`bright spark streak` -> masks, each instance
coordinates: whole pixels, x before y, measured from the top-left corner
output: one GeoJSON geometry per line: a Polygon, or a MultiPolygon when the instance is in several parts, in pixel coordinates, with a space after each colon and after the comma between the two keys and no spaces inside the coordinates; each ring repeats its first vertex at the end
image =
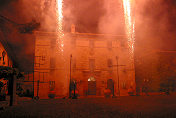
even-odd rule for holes
{"type": "Polygon", "coordinates": [[[132,9],[131,4],[132,6],[132,1],[130,0],[123,0],[124,14],[125,19],[126,31],[128,38],[128,44],[130,48],[132,55],[134,52],[134,48],[135,34],[135,23],[132,19],[132,10],[131,12],[132,9]]]}
{"type": "Polygon", "coordinates": [[[57,32],[58,38],[59,48],[61,51],[62,52],[63,52],[64,44],[63,36],[64,36],[62,23],[63,21],[63,12],[62,8],[63,4],[63,0],[58,0],[56,1],[57,7],[56,5],[57,9],[57,15],[56,13],[57,18],[57,32]]]}

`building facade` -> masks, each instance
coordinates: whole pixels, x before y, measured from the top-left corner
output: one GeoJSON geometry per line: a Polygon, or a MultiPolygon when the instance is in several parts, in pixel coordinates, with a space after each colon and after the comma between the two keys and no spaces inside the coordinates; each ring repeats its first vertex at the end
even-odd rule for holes
{"type": "MultiPolygon", "coordinates": [[[[12,67],[12,62],[7,53],[3,45],[0,43],[0,66],[1,68],[6,67],[12,67]]],[[[8,85],[7,87],[8,80],[3,79],[5,78],[0,78],[0,83],[3,83],[3,88],[1,85],[0,89],[1,101],[3,99],[3,95],[6,95],[8,91],[8,85]]],[[[4,99],[5,101],[5,96],[4,99]]]]}
{"type": "Polygon", "coordinates": [[[34,92],[35,96],[39,96],[41,98],[47,98],[50,91],[54,91],[56,97],[60,97],[69,96],[69,90],[70,83],[74,81],[76,84],[76,89],[80,97],[99,96],[104,96],[105,89],[110,89],[113,95],[127,96],[130,88],[135,90],[135,76],[133,55],[130,55],[129,48],[127,43],[127,39],[125,36],[111,35],[99,34],[81,33],[77,33],[73,32],[64,34],[62,38],[55,33],[43,32],[35,32],[35,39],[36,37],[35,46],[35,50],[34,79],[35,83],[34,88],[34,92]]]}
{"type": "Polygon", "coordinates": [[[176,89],[176,72],[175,74],[176,66],[176,53],[175,51],[161,50],[154,50],[150,52],[145,52],[141,57],[141,55],[136,58],[137,61],[135,62],[136,68],[136,91],[138,95],[146,95],[146,91],[147,91],[149,95],[156,94],[154,95],[161,94],[175,93],[176,89]]]}
{"type": "Polygon", "coordinates": [[[2,44],[0,42],[0,66],[5,66],[12,67],[12,62],[7,53],[2,44]]]}

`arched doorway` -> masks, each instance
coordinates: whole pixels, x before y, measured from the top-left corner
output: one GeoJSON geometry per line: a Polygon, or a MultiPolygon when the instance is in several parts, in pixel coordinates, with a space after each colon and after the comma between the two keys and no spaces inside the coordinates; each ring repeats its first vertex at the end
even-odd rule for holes
{"type": "Polygon", "coordinates": [[[107,82],[107,88],[111,90],[111,93],[114,97],[114,81],[112,79],[108,79],[107,82]]]}
{"type": "Polygon", "coordinates": [[[88,95],[96,95],[96,79],[94,77],[90,77],[88,80],[88,95]]]}

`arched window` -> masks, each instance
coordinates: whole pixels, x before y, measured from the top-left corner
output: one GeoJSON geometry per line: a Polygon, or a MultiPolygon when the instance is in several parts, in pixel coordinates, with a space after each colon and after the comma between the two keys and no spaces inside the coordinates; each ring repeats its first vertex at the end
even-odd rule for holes
{"type": "Polygon", "coordinates": [[[87,81],[95,81],[97,80],[93,77],[91,77],[87,79],[89,80],[87,81]]]}

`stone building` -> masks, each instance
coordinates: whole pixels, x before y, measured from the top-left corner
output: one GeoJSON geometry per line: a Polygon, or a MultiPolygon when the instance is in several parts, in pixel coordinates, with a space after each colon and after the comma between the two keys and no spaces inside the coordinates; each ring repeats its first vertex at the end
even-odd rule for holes
{"type": "Polygon", "coordinates": [[[69,33],[65,33],[63,37],[59,37],[56,33],[50,32],[39,32],[35,32],[35,53],[34,76],[35,85],[34,88],[34,92],[35,96],[39,96],[41,98],[47,98],[50,91],[54,91],[57,97],[69,96],[69,86],[71,81],[76,81],[76,89],[80,97],[99,96],[104,96],[104,89],[109,88],[113,95],[128,96],[128,90],[131,88],[135,90],[135,76],[133,55],[130,55],[126,37],[122,35],[90,34],[92,33],[79,33],[75,32],[69,33]]]}
{"type": "Polygon", "coordinates": [[[169,91],[174,93],[176,90],[176,72],[175,74],[176,66],[176,51],[162,50],[152,50],[154,51],[147,52],[142,55],[141,55],[137,57],[136,55],[136,59],[135,66],[137,67],[135,72],[136,76],[136,93],[139,95],[145,95],[146,87],[149,94],[149,95],[156,94],[163,94],[169,91]]]}
{"type": "MultiPolygon", "coordinates": [[[[2,69],[8,67],[6,68],[11,67],[12,67],[12,62],[7,53],[4,47],[0,41],[0,67],[1,71],[0,69],[1,72],[0,73],[3,73],[5,71],[2,69]]],[[[0,83],[3,83],[3,86],[0,86],[0,100],[4,100],[5,99],[4,95],[5,96],[8,90],[8,89],[7,85],[8,81],[4,79],[4,78],[1,74],[0,77],[0,83]]]]}
{"type": "Polygon", "coordinates": [[[12,62],[7,53],[2,44],[0,42],[0,66],[5,66],[12,67],[12,62]]]}

